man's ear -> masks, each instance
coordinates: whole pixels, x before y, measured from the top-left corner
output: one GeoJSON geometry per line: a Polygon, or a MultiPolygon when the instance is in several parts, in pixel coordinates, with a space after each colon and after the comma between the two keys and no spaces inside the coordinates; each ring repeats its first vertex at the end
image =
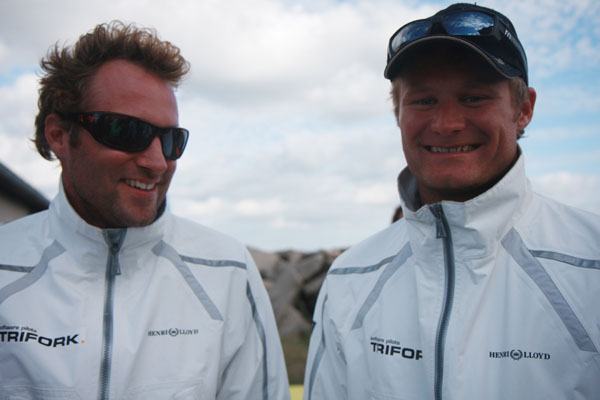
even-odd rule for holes
{"type": "Polygon", "coordinates": [[[518,131],[523,131],[527,125],[531,122],[533,115],[534,108],[536,100],[536,91],[532,88],[528,87],[529,95],[527,99],[522,103],[519,112],[517,122],[518,131]]]}
{"type": "Polygon", "coordinates": [[[58,159],[62,159],[69,145],[70,134],[69,131],[69,124],[67,123],[56,114],[53,113],[46,116],[45,123],[45,137],[52,151],[58,159]]]}

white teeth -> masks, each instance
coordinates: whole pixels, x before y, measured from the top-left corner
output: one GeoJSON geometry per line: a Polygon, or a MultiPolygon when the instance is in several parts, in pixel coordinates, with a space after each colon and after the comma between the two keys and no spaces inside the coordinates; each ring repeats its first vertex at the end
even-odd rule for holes
{"type": "Polygon", "coordinates": [[[465,152],[470,151],[475,149],[475,146],[471,145],[465,145],[465,146],[450,148],[434,146],[430,146],[430,150],[435,153],[458,152],[465,152]]]}
{"type": "Polygon", "coordinates": [[[129,179],[124,182],[129,186],[139,189],[144,190],[151,190],[155,187],[155,183],[151,183],[147,184],[140,181],[134,180],[129,180],[129,179]]]}

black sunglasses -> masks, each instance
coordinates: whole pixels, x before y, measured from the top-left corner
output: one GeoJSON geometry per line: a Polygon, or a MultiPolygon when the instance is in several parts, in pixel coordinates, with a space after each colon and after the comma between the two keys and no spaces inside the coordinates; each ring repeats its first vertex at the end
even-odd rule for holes
{"type": "Polygon", "coordinates": [[[517,51],[526,66],[526,57],[523,48],[519,42],[508,30],[497,16],[479,11],[457,11],[443,15],[437,15],[429,18],[411,22],[401,27],[391,38],[389,42],[388,53],[388,61],[406,44],[429,35],[441,33],[445,33],[452,36],[491,36],[499,41],[506,39],[510,42],[517,51]],[[434,32],[435,26],[441,26],[445,32],[434,32]]]}
{"type": "Polygon", "coordinates": [[[156,135],[160,138],[163,154],[167,159],[176,160],[183,154],[189,135],[189,131],[179,127],[160,127],[135,117],[122,114],[99,111],[71,113],[59,113],[62,117],[80,125],[88,131],[96,141],[108,147],[128,152],[137,152],[148,148],[156,135]]]}

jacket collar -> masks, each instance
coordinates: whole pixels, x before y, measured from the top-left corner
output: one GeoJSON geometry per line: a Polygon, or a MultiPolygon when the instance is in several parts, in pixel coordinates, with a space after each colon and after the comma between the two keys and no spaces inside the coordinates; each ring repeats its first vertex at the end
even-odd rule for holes
{"type": "MultiPolygon", "coordinates": [[[[441,204],[453,234],[456,257],[461,255],[475,258],[482,257],[494,251],[500,240],[513,225],[515,220],[519,218],[525,206],[531,199],[531,190],[530,185],[525,175],[524,158],[521,153],[515,164],[498,183],[488,190],[476,197],[465,202],[442,201],[441,204]]],[[[427,240],[435,239],[435,218],[427,205],[422,206],[417,189],[416,179],[406,167],[398,177],[398,185],[405,218],[409,226],[409,232],[412,246],[426,245],[427,240]]]]}
{"type": "MultiPolygon", "coordinates": [[[[107,245],[104,236],[104,232],[107,231],[91,225],[81,218],[72,207],[67,198],[61,180],[59,186],[58,193],[51,203],[49,209],[51,221],[51,228],[54,232],[54,236],[65,246],[74,247],[84,244],[84,247],[89,246],[98,250],[102,249],[107,250],[107,245]]],[[[126,232],[124,240],[120,249],[142,246],[146,243],[155,243],[163,237],[167,222],[170,214],[166,211],[154,222],[148,226],[136,228],[123,228],[126,232]]]]}

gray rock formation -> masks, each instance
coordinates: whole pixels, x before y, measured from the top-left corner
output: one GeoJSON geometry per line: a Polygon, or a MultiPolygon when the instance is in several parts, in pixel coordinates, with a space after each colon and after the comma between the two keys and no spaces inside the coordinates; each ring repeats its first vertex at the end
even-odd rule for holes
{"type": "Polygon", "coordinates": [[[305,335],[310,333],[312,326],[312,316],[318,293],[326,274],[334,260],[343,250],[331,250],[312,253],[302,253],[294,251],[286,251],[275,253],[270,253],[255,249],[249,249],[258,267],[271,300],[280,335],[282,338],[298,334],[305,335]]]}

